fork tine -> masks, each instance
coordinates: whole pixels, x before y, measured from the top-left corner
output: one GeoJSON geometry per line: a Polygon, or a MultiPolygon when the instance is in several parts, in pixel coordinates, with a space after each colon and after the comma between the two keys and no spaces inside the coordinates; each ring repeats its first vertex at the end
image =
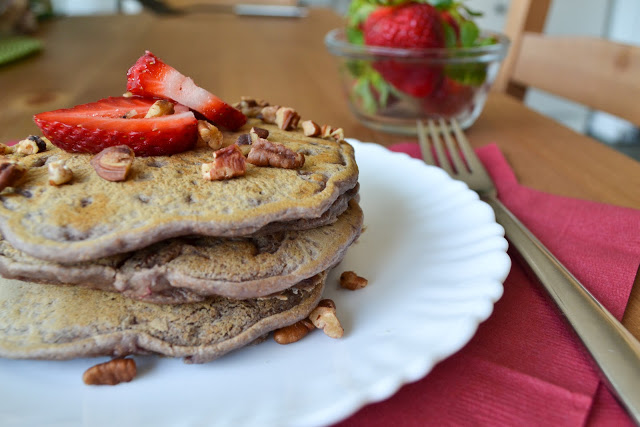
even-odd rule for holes
{"type": "Polygon", "coordinates": [[[421,152],[423,160],[428,164],[433,165],[437,165],[433,157],[424,126],[421,120],[417,120],[417,124],[418,138],[421,152]]]}
{"type": "Polygon", "coordinates": [[[453,119],[451,121],[451,128],[455,134],[457,140],[460,148],[463,153],[470,171],[472,172],[482,172],[486,174],[486,170],[473,150],[468,140],[465,136],[457,120],[453,119]]]}
{"type": "Polygon", "coordinates": [[[432,120],[428,120],[427,123],[428,128],[430,137],[433,144],[436,159],[439,167],[445,170],[449,175],[453,175],[454,171],[447,157],[443,144],[442,140],[440,137],[439,132],[432,120]]]}
{"type": "Polygon", "coordinates": [[[459,150],[456,144],[451,136],[451,128],[447,124],[444,119],[440,118],[439,123],[447,148],[449,154],[449,158],[458,175],[467,173],[466,165],[460,155],[459,150]]]}

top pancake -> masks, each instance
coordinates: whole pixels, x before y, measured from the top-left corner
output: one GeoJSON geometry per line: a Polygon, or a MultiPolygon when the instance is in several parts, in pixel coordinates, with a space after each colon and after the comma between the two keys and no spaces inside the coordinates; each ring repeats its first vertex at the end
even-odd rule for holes
{"type": "Polygon", "coordinates": [[[281,143],[294,151],[304,153],[306,160],[304,166],[298,170],[254,166],[248,163],[245,176],[223,181],[206,181],[201,176],[200,165],[213,159],[212,148],[200,145],[193,150],[171,156],[137,157],[126,182],[109,182],[99,177],[89,163],[92,155],[67,153],[49,144],[46,151],[18,159],[29,168],[24,182],[16,188],[7,188],[0,193],[0,231],[13,246],[37,258],[60,262],[84,261],[138,249],[168,238],[194,234],[229,237],[245,236],[258,232],[269,224],[293,222],[300,220],[318,226],[317,222],[305,220],[319,218],[342,194],[357,185],[358,171],[352,147],[347,142],[307,137],[300,131],[284,131],[253,118],[238,132],[224,132],[225,145],[233,144],[239,134],[247,133],[253,125],[270,130],[269,140],[281,143]],[[49,185],[46,164],[59,159],[65,159],[75,175],[72,183],[58,187],[49,185]]]}

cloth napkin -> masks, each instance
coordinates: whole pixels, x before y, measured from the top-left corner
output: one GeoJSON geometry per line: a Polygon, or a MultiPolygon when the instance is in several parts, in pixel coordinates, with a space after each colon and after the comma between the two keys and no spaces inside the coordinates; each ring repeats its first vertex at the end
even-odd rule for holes
{"type": "MultiPolygon", "coordinates": [[[[504,295],[496,304],[490,318],[479,326],[477,333],[462,350],[440,363],[423,379],[405,386],[389,399],[366,406],[349,418],[338,424],[342,427],[355,426],[493,425],[539,425],[544,426],[613,425],[618,426],[633,425],[629,417],[600,381],[596,368],[580,341],[536,279],[518,259],[517,251],[509,250],[513,265],[504,285],[504,295]]],[[[547,194],[519,185],[513,172],[497,146],[493,144],[478,149],[477,153],[496,183],[500,199],[619,320],[623,315],[640,261],[640,210],[619,207],[547,194]]],[[[414,157],[420,157],[419,146],[413,143],[403,143],[390,147],[392,151],[405,152],[414,157]]]]}
{"type": "Polygon", "coordinates": [[[3,65],[12,62],[30,55],[41,50],[42,48],[42,42],[35,38],[28,36],[7,36],[5,37],[0,37],[0,65],[3,65]]]}

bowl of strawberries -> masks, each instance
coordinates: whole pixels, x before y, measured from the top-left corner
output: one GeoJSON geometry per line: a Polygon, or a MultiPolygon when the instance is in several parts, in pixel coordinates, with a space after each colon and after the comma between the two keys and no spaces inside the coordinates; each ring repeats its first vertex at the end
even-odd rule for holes
{"type": "Polygon", "coordinates": [[[362,123],[373,129],[391,133],[416,135],[416,121],[420,119],[457,119],[463,128],[471,126],[481,112],[502,60],[507,53],[509,41],[503,34],[480,31],[474,20],[480,13],[472,10],[461,1],[449,0],[352,0],[347,15],[346,27],[332,30],[325,37],[326,48],[338,59],[340,76],[351,110],[362,123]]]}

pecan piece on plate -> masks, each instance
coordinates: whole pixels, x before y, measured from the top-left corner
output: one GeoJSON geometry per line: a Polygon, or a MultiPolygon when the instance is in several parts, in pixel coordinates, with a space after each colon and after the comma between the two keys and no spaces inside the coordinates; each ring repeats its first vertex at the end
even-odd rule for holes
{"type": "Polygon", "coordinates": [[[125,145],[120,145],[106,148],[92,158],[90,162],[98,175],[103,179],[114,182],[122,181],[126,180],[129,171],[132,165],[135,155],[132,149],[125,145]]]}
{"type": "Polygon", "coordinates": [[[341,274],[339,281],[341,287],[346,289],[353,290],[362,289],[368,285],[368,280],[362,277],[357,275],[354,271],[346,271],[341,274]]]}
{"type": "Polygon", "coordinates": [[[273,336],[275,341],[280,344],[284,345],[296,342],[300,340],[308,334],[312,330],[316,327],[307,319],[303,319],[291,325],[275,330],[273,336]]]}
{"type": "Polygon", "coordinates": [[[83,376],[84,383],[88,385],[115,385],[124,382],[129,382],[136,376],[137,372],[136,364],[133,359],[123,358],[118,358],[94,366],[86,370],[83,376]]]}
{"type": "Polygon", "coordinates": [[[252,144],[252,148],[247,157],[247,161],[257,166],[270,166],[289,169],[296,169],[300,168],[304,165],[305,159],[304,154],[295,152],[281,144],[272,142],[262,138],[257,138],[259,139],[252,144]]]}
{"type": "Polygon", "coordinates": [[[309,318],[315,327],[322,330],[328,336],[332,338],[340,338],[344,335],[344,330],[339,321],[336,315],[336,306],[332,299],[324,299],[319,302],[317,307],[310,313],[309,318]]]}
{"type": "Polygon", "coordinates": [[[222,180],[244,175],[246,171],[246,160],[240,148],[237,145],[233,144],[229,146],[214,152],[214,161],[210,163],[206,163],[202,164],[202,175],[205,180],[222,180]]]}

